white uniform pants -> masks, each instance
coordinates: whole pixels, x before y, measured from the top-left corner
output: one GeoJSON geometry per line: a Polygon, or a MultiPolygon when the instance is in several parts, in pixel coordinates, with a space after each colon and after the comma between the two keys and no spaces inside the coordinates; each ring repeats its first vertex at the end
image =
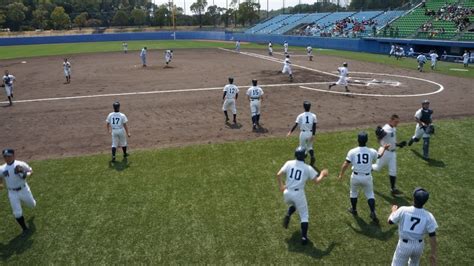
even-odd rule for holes
{"type": "Polygon", "coordinates": [[[288,73],[290,75],[292,75],[292,70],[290,66],[288,65],[284,65],[282,72],[283,74],[288,73]]]}
{"type": "Polygon", "coordinates": [[[64,75],[67,77],[71,75],[71,70],[70,69],[68,70],[64,70],[64,75]]]}
{"type": "Polygon", "coordinates": [[[336,83],[337,85],[346,86],[347,86],[348,82],[347,84],[347,77],[341,76],[340,76],[338,81],[336,83]]]}
{"type": "Polygon", "coordinates": [[[273,49],[272,48],[268,48],[268,51],[270,55],[273,53],[273,49]]]}
{"type": "Polygon", "coordinates": [[[145,65],[146,65],[146,56],[141,56],[142,64],[145,65]]]}
{"type": "Polygon", "coordinates": [[[373,179],[371,174],[367,175],[364,173],[360,173],[356,174],[353,172],[351,176],[350,185],[350,198],[357,198],[358,196],[358,191],[361,187],[362,188],[367,199],[374,199],[373,183],[373,179]]]}
{"type": "Polygon", "coordinates": [[[5,88],[6,96],[9,97],[12,95],[13,91],[13,86],[11,86],[5,85],[5,88]]]}
{"type": "Polygon", "coordinates": [[[306,196],[305,195],[304,190],[300,189],[301,190],[296,191],[292,189],[286,189],[283,193],[285,203],[291,206],[294,206],[298,212],[300,217],[301,223],[306,222],[308,222],[309,218],[308,211],[306,196]]]}
{"type": "Polygon", "coordinates": [[[305,148],[306,151],[313,150],[313,136],[311,131],[302,131],[300,132],[299,141],[299,146],[305,148]]]}
{"type": "Polygon", "coordinates": [[[127,145],[127,141],[125,129],[113,129],[112,132],[112,146],[113,148],[122,147],[126,147],[127,145]]]}
{"type": "Polygon", "coordinates": [[[22,211],[21,202],[24,202],[27,207],[32,208],[36,206],[36,202],[30,190],[29,186],[26,183],[21,189],[17,191],[8,189],[8,195],[12,210],[15,218],[19,218],[23,215],[22,211]]]}
{"type": "Polygon", "coordinates": [[[400,239],[392,259],[392,266],[402,266],[411,265],[419,265],[420,261],[423,251],[424,245],[424,241],[420,242],[418,240],[414,241],[409,240],[406,242],[400,239]]]}
{"type": "Polygon", "coordinates": [[[233,114],[236,114],[237,112],[236,108],[235,99],[225,99],[225,100],[223,104],[222,110],[224,111],[228,111],[226,110],[231,109],[233,114]]]}
{"type": "Polygon", "coordinates": [[[387,150],[381,158],[377,159],[376,163],[372,165],[372,169],[375,171],[379,171],[386,165],[388,165],[389,175],[392,176],[396,176],[397,174],[396,154],[396,152],[394,151],[389,151],[387,150]]]}
{"type": "Polygon", "coordinates": [[[250,101],[250,107],[252,116],[259,115],[260,115],[261,101],[259,99],[255,99],[250,101]]]}
{"type": "Polygon", "coordinates": [[[429,138],[430,136],[430,134],[426,134],[425,129],[420,126],[421,125],[417,123],[416,126],[415,133],[413,137],[414,138],[420,139],[421,137],[424,138],[429,138]]]}

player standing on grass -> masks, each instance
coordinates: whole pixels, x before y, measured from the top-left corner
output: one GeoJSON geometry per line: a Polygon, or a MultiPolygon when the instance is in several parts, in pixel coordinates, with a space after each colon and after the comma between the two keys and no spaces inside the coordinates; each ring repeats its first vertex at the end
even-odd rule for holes
{"type": "Polygon", "coordinates": [[[122,45],[123,51],[126,55],[128,51],[128,43],[127,42],[123,42],[122,45]]]}
{"type": "Polygon", "coordinates": [[[284,53],[285,55],[288,54],[288,42],[286,41],[285,40],[283,45],[284,47],[284,53]]]}
{"type": "Polygon", "coordinates": [[[416,59],[418,63],[418,65],[417,69],[421,72],[423,72],[423,68],[425,63],[426,63],[427,59],[425,55],[422,53],[419,54],[421,55],[418,55],[417,59],[416,59]]]}
{"type": "Polygon", "coordinates": [[[347,79],[348,79],[349,72],[348,71],[348,63],[344,62],[342,67],[340,67],[338,68],[339,76],[339,80],[335,83],[330,84],[328,89],[330,90],[333,86],[337,85],[344,86],[346,92],[349,92],[347,79]]]}
{"type": "Polygon", "coordinates": [[[469,53],[466,49],[462,57],[463,59],[463,64],[465,68],[467,68],[469,64],[469,60],[470,58],[469,53]]]}
{"type": "Polygon", "coordinates": [[[299,124],[300,129],[299,142],[299,147],[303,147],[310,155],[311,159],[310,164],[311,166],[315,167],[315,158],[313,145],[316,131],[317,123],[317,117],[315,113],[310,112],[311,107],[311,103],[308,101],[304,101],[303,106],[305,112],[298,115],[296,119],[295,124],[290,130],[287,134],[289,137],[299,124]]]}
{"type": "Polygon", "coordinates": [[[227,111],[229,108],[232,110],[233,116],[233,123],[235,124],[237,123],[236,119],[237,115],[236,105],[236,101],[238,97],[239,90],[237,86],[233,84],[234,80],[231,76],[228,79],[229,83],[224,87],[223,92],[224,90],[223,99],[223,105],[222,109],[224,113],[225,117],[225,122],[228,123],[229,119],[227,111]]]}
{"type": "Polygon", "coordinates": [[[432,50],[429,55],[431,60],[431,69],[434,70],[435,70],[439,55],[438,57],[438,54],[434,51],[436,50],[432,50]]]}
{"type": "Polygon", "coordinates": [[[318,184],[329,174],[327,169],[322,170],[318,177],[317,171],[305,163],[306,152],[304,148],[298,147],[295,151],[295,156],[296,160],[291,160],[286,162],[277,174],[277,180],[280,191],[283,195],[285,203],[289,205],[289,208],[283,220],[283,227],[288,228],[291,216],[298,209],[301,223],[301,241],[302,245],[306,245],[309,240],[307,235],[309,224],[309,218],[307,202],[304,190],[306,181],[311,180],[318,184]],[[286,181],[284,184],[281,177],[286,174],[286,181]]]}
{"type": "Polygon", "coordinates": [[[236,52],[240,53],[240,40],[237,40],[235,46],[235,48],[236,52]]]}
{"type": "Polygon", "coordinates": [[[5,88],[6,95],[8,99],[9,103],[9,107],[13,105],[12,97],[13,99],[13,84],[16,79],[15,76],[11,75],[8,70],[5,70],[5,74],[3,77],[3,85],[5,88]]]}

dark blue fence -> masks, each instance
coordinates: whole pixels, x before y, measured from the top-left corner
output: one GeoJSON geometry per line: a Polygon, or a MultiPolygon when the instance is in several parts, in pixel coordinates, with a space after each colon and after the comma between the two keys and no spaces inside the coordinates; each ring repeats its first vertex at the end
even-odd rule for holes
{"type": "Polygon", "coordinates": [[[238,40],[257,43],[267,43],[270,41],[275,44],[283,44],[284,41],[288,41],[291,46],[306,46],[309,44],[316,48],[334,49],[374,53],[388,53],[392,44],[397,44],[407,47],[416,47],[416,49],[421,51],[435,48],[439,50],[443,49],[448,51],[448,53],[460,53],[465,49],[474,50],[474,42],[415,40],[400,39],[378,38],[350,39],[352,38],[331,38],[299,36],[269,35],[263,35],[210,31],[173,32],[167,31],[161,32],[148,32],[126,33],[75,35],[52,36],[0,38],[0,46],[39,44],[66,43],[88,42],[111,41],[155,40],[170,40],[174,39],[189,40],[199,39],[210,40],[238,40]]]}

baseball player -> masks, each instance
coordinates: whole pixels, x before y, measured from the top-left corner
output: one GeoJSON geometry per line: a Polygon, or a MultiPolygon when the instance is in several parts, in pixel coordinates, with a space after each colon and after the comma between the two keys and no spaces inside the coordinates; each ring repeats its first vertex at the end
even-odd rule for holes
{"type": "Polygon", "coordinates": [[[128,128],[127,124],[128,120],[126,115],[120,112],[120,103],[116,101],[113,105],[114,112],[111,112],[106,119],[107,127],[108,132],[112,135],[112,162],[115,162],[116,158],[116,150],[118,146],[121,146],[123,151],[123,157],[126,158],[130,155],[127,152],[127,137],[131,137],[128,128]]]}
{"type": "Polygon", "coordinates": [[[372,165],[372,170],[376,171],[380,171],[385,165],[388,165],[388,169],[390,182],[391,186],[391,194],[395,197],[399,197],[404,194],[396,188],[397,162],[396,147],[403,148],[407,144],[405,140],[399,143],[396,142],[396,128],[400,120],[398,115],[394,114],[391,117],[389,122],[382,127],[378,127],[376,131],[376,135],[379,141],[381,147],[379,150],[383,148],[387,144],[389,145],[389,149],[379,158],[377,159],[376,163],[372,165]]]}
{"type": "Polygon", "coordinates": [[[298,147],[295,151],[295,156],[296,160],[291,160],[286,162],[277,174],[277,181],[279,186],[280,192],[283,192],[284,202],[290,206],[283,220],[283,227],[288,228],[291,216],[298,209],[301,223],[302,244],[305,245],[309,242],[307,234],[309,225],[309,218],[307,202],[304,189],[307,180],[313,180],[317,185],[329,174],[327,169],[322,170],[318,177],[317,171],[305,163],[306,152],[304,148],[298,147]],[[284,185],[281,177],[286,174],[286,181],[284,185]]]}
{"type": "Polygon", "coordinates": [[[313,144],[315,136],[317,124],[317,117],[314,113],[310,112],[311,107],[311,103],[308,101],[304,101],[303,105],[305,112],[298,115],[296,119],[295,124],[290,130],[287,134],[289,137],[299,124],[300,130],[299,143],[299,147],[303,147],[310,155],[311,159],[309,164],[314,167],[315,161],[315,157],[313,148],[313,144]]]}
{"type": "Polygon", "coordinates": [[[421,72],[423,72],[423,67],[427,60],[426,56],[422,53],[420,53],[417,58],[418,65],[417,69],[421,72]]]}
{"type": "Polygon", "coordinates": [[[273,50],[271,40],[268,44],[268,50],[269,56],[273,56],[273,50]]]}
{"type": "Polygon", "coordinates": [[[347,155],[346,159],[342,165],[338,178],[341,180],[347,168],[352,164],[352,173],[350,183],[350,197],[351,207],[347,210],[356,217],[357,213],[358,189],[362,188],[368,201],[368,203],[370,210],[370,216],[373,221],[378,224],[379,222],[375,210],[375,200],[373,188],[372,167],[373,161],[383,156],[386,150],[389,148],[390,144],[385,144],[380,152],[366,146],[368,139],[368,134],[365,132],[360,132],[357,137],[359,146],[350,150],[347,155]]]}
{"type": "Polygon", "coordinates": [[[463,64],[465,68],[467,68],[469,63],[470,55],[469,57],[469,53],[466,49],[462,57],[463,59],[463,64]]]}
{"type": "Polygon", "coordinates": [[[419,141],[422,136],[423,140],[423,158],[428,161],[429,157],[429,149],[430,137],[433,133],[432,118],[433,111],[429,107],[430,103],[427,99],[422,102],[422,108],[418,109],[415,114],[415,119],[417,123],[416,126],[415,133],[409,141],[408,144],[410,146],[415,142],[419,141]]]}
{"type": "Polygon", "coordinates": [[[165,53],[165,61],[167,67],[171,61],[173,57],[173,50],[166,50],[165,53]]]}
{"type": "Polygon", "coordinates": [[[140,55],[140,57],[142,62],[142,66],[145,67],[147,67],[146,61],[147,57],[147,47],[145,47],[141,50],[140,55]]]}
{"type": "Polygon", "coordinates": [[[128,43],[127,42],[123,42],[122,45],[123,51],[126,55],[128,51],[128,43]]]}
{"type": "Polygon", "coordinates": [[[246,94],[248,99],[250,103],[250,107],[252,118],[253,128],[254,132],[257,128],[257,126],[260,127],[260,114],[261,104],[263,101],[263,95],[264,93],[262,89],[258,86],[257,85],[257,80],[253,78],[252,82],[252,86],[248,89],[246,94]]]}
{"type": "Polygon", "coordinates": [[[240,40],[237,40],[235,46],[236,53],[237,52],[241,53],[240,52],[240,40]]]}
{"type": "Polygon", "coordinates": [[[13,96],[13,84],[16,79],[15,76],[11,75],[8,70],[5,70],[5,74],[3,77],[3,86],[5,87],[5,91],[9,102],[9,106],[12,106],[13,104],[12,100],[13,96]]]}
{"type": "Polygon", "coordinates": [[[290,56],[288,53],[285,58],[283,67],[282,72],[284,74],[288,73],[290,82],[291,81],[293,81],[293,76],[291,66],[290,56]]]}
{"type": "Polygon", "coordinates": [[[223,105],[222,109],[224,113],[225,117],[225,122],[228,123],[229,119],[227,111],[228,108],[231,108],[233,115],[233,123],[236,124],[237,111],[236,108],[236,101],[238,97],[239,90],[237,86],[233,84],[234,80],[231,76],[228,79],[229,83],[224,87],[223,92],[224,90],[223,99],[223,105]]]}
{"type": "Polygon", "coordinates": [[[308,45],[306,49],[308,58],[309,58],[309,61],[313,61],[313,49],[311,45],[308,45]]]}
{"type": "Polygon", "coordinates": [[[432,50],[429,56],[430,56],[431,62],[431,69],[434,70],[435,70],[435,69],[438,59],[439,56],[438,55],[434,50],[432,50]]]}
{"type": "Polygon", "coordinates": [[[26,181],[26,178],[30,177],[33,171],[31,167],[26,163],[15,159],[15,151],[12,149],[3,149],[2,154],[5,162],[6,163],[0,166],[0,183],[3,183],[8,191],[8,196],[14,217],[21,227],[24,233],[28,232],[28,228],[23,217],[22,206],[22,201],[27,207],[33,208],[36,206],[36,202],[26,181]]]}
{"type": "Polygon", "coordinates": [[[390,58],[393,54],[394,56],[395,50],[395,45],[392,44],[391,47],[389,54],[389,56],[390,58]]]}
{"type": "Polygon", "coordinates": [[[347,79],[348,79],[349,72],[348,71],[348,63],[346,62],[344,62],[342,67],[340,67],[338,68],[339,76],[339,80],[335,83],[330,84],[328,89],[330,90],[333,86],[338,85],[344,86],[346,92],[349,92],[347,79]]]}
{"type": "Polygon", "coordinates": [[[437,223],[434,217],[430,212],[423,208],[424,204],[429,200],[429,192],[422,188],[416,188],[413,193],[414,206],[404,206],[399,208],[395,205],[392,206],[391,214],[388,218],[388,224],[398,224],[399,232],[399,240],[392,261],[392,266],[416,265],[420,265],[420,260],[423,253],[424,245],[424,235],[427,234],[429,235],[431,251],[430,258],[431,265],[436,265],[437,261],[437,247],[436,230],[438,227],[437,223]]]}
{"type": "Polygon", "coordinates": [[[283,45],[284,47],[284,54],[288,54],[288,42],[286,41],[285,40],[283,45]]]}
{"type": "Polygon", "coordinates": [[[66,78],[66,84],[69,84],[71,81],[71,65],[67,58],[64,58],[63,66],[64,74],[66,78]]]}

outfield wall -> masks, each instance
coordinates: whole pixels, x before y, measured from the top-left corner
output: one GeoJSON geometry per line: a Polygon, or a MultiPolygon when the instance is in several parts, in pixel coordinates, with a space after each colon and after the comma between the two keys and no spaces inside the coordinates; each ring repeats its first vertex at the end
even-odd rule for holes
{"type": "Polygon", "coordinates": [[[288,41],[291,46],[306,46],[309,44],[316,48],[345,50],[361,52],[378,53],[388,53],[392,44],[398,44],[407,47],[414,47],[416,51],[424,52],[430,49],[436,49],[440,52],[445,49],[450,54],[460,54],[464,49],[474,50],[474,42],[439,41],[383,38],[366,38],[362,39],[344,38],[331,38],[300,36],[268,35],[210,31],[190,31],[192,32],[179,31],[175,33],[170,31],[164,31],[160,32],[115,33],[105,34],[68,35],[56,36],[9,37],[7,38],[0,38],[0,46],[42,44],[65,43],[91,42],[114,41],[153,40],[168,40],[179,39],[193,40],[197,39],[226,41],[235,40],[258,43],[267,43],[270,41],[275,44],[283,44],[284,41],[288,41]]]}

